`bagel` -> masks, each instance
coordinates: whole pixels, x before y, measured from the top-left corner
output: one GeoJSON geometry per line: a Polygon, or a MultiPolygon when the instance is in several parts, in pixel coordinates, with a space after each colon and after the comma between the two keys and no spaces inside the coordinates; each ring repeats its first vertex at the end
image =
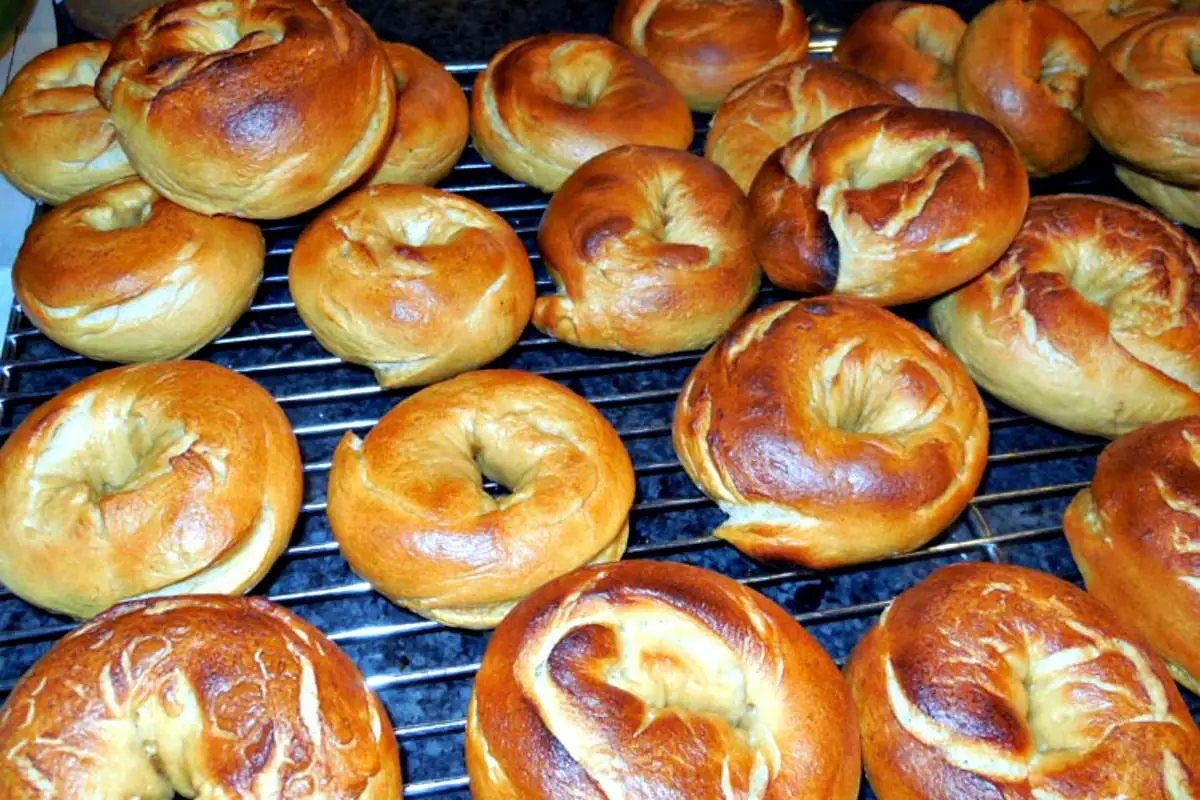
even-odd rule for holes
{"type": "Polygon", "coordinates": [[[471,133],[477,150],[485,159],[510,176],[549,193],[555,191],[575,168],[602,152],[626,144],[654,145],[686,150],[693,139],[693,122],[684,96],[647,61],[604,37],[581,34],[545,34],[512,42],[496,53],[475,81],[471,103],[471,133]]]}
{"type": "Polygon", "coordinates": [[[1064,12],[1089,35],[1096,47],[1101,50],[1110,42],[1128,30],[1179,6],[1179,0],[1104,0],[1046,0],[1047,4],[1064,12]]]}
{"type": "Polygon", "coordinates": [[[238,594],[259,582],[284,549],[297,518],[302,492],[300,452],[287,419],[268,393],[251,380],[210,362],[179,361],[112,369],[81,380],[31,412],[0,449],[0,581],[16,595],[42,608],[86,619],[123,600],[138,596],[207,593],[238,594]]]}
{"type": "Polygon", "coordinates": [[[536,300],[533,321],[539,330],[576,345],[651,355],[706,347],[727,330],[755,299],[761,275],[750,250],[748,209],[742,192],[724,171],[700,157],[678,150],[628,145],[597,156],[573,173],[551,199],[537,237],[546,267],[560,288],[556,294],[536,300]]]}
{"type": "Polygon", "coordinates": [[[955,83],[960,109],[984,117],[1005,132],[1014,142],[1031,176],[1040,177],[1064,172],[1083,162],[1092,148],[1092,139],[1081,117],[1085,81],[1099,54],[1087,34],[1067,15],[1042,1],[997,0],[977,15],[968,26],[960,44],[955,67],[955,83]]]}
{"type": "Polygon", "coordinates": [[[955,10],[941,5],[886,0],[872,4],[854,20],[839,39],[833,54],[837,62],[869,77],[918,106],[952,110],[958,109],[954,80],[955,57],[966,26],[955,10]]]}
{"type": "Polygon", "coordinates": [[[1064,580],[1023,567],[981,563],[946,565],[895,599],[853,652],[845,670],[858,709],[866,774],[878,799],[1003,797],[1056,798],[1067,800],[1126,797],[1141,800],[1172,800],[1200,795],[1200,735],[1181,696],[1158,658],[1098,602],[1064,580]]]}
{"type": "Polygon", "coordinates": [[[381,385],[390,388],[428,384],[493,361],[515,343],[528,323],[534,300],[534,277],[523,243],[500,216],[468,199],[422,186],[377,185],[353,193],[321,213],[299,236],[289,262],[289,287],[298,312],[322,346],[347,361],[371,367],[381,385]]]}
{"type": "Polygon", "coordinates": [[[1116,163],[1114,171],[1117,177],[1130,191],[1146,203],[1172,219],[1192,227],[1200,227],[1200,188],[1190,188],[1162,181],[1120,163],[1116,163]]]}
{"type": "Polygon", "coordinates": [[[980,278],[932,305],[929,317],[940,340],[961,359],[976,382],[1007,405],[1058,426],[1081,433],[1115,437],[1142,425],[1200,413],[1200,283],[1200,249],[1177,228],[1145,208],[1102,197],[1064,195],[1033,198],[1024,226],[1003,258],[980,278]]]}
{"type": "Polygon", "coordinates": [[[748,315],[702,359],[685,382],[676,407],[673,430],[675,449],[689,477],[729,515],[713,533],[754,558],[795,562],[811,568],[831,568],[913,550],[939,534],[965,508],[981,479],[987,456],[987,417],[982,401],[959,363],[923,331],[868,301],[834,296],[775,304],[748,315]]]}
{"type": "Polygon", "coordinates": [[[13,77],[0,99],[0,171],[13,185],[31,197],[54,205],[95,188],[134,174],[107,113],[96,98],[93,87],[101,67],[110,52],[108,42],[98,41],[73,44],[49,50],[33,58],[13,77]]]}
{"type": "Polygon", "coordinates": [[[37,798],[310,797],[382,800],[401,796],[401,775],[397,747],[386,712],[351,660],[321,632],[292,613],[265,600],[202,595],[126,602],[65,636],[22,677],[0,712],[0,783],[8,800],[33,800],[37,798]]]}
{"type": "Polygon", "coordinates": [[[750,189],[754,253],[774,285],[802,292],[858,295],[887,306],[935,297],[978,276],[1001,256],[1020,228],[1029,199],[1028,182],[1020,157],[1005,135],[985,120],[963,113],[905,106],[872,106],[845,111],[816,130],[796,137],[767,160],[750,189]]]}
{"type": "Polygon", "coordinates": [[[705,157],[727,171],[743,191],[748,191],[761,166],[774,151],[799,134],[813,130],[837,114],[860,106],[882,104],[907,105],[907,101],[868,78],[847,68],[828,62],[804,61],[778,67],[742,84],[732,91],[715,113],[705,146],[705,157]]]}
{"type": "Polygon", "coordinates": [[[197,212],[267,219],[287,217],[311,209],[351,185],[371,167],[390,136],[396,85],[388,60],[370,28],[340,0],[224,0],[173,0],[138,14],[115,38],[96,85],[96,94],[107,109],[136,172],[166,198],[197,212]]]}
{"type": "Polygon", "coordinates": [[[390,600],[430,619],[465,628],[494,627],[514,604],[544,583],[581,565],[617,560],[625,550],[635,482],[631,461],[615,430],[591,405],[565,387],[530,373],[508,370],[471,372],[420,391],[393,408],[363,440],[348,432],[334,452],[328,487],[328,514],[332,530],[349,565],[390,600]],[[492,497],[480,486],[484,478],[495,480],[510,492],[501,498],[492,497]]]}
{"type": "Polygon", "coordinates": [[[207,217],[190,211],[162,197],[138,178],[129,178],[80,195],[44,215],[29,228],[11,273],[15,294],[32,323],[57,344],[94,359],[121,362],[161,361],[187,356],[225,332],[249,306],[262,279],[265,251],[263,235],[254,224],[227,217],[207,217]]]}
{"type": "Polygon", "coordinates": [[[843,678],[821,646],[776,603],[722,575],[682,564],[638,561],[580,569],[547,585],[519,605],[492,635],[477,676],[467,716],[466,757],[472,795],[479,800],[572,798],[659,797],[853,800],[858,794],[861,767],[854,712],[843,678]]]}
{"type": "Polygon", "coordinates": [[[804,59],[808,53],[809,27],[804,10],[797,0],[740,0],[718,3],[697,3],[692,0],[619,0],[612,22],[612,38],[635,53],[646,58],[682,92],[694,111],[712,112],[735,86],[776,66],[804,59]]]}

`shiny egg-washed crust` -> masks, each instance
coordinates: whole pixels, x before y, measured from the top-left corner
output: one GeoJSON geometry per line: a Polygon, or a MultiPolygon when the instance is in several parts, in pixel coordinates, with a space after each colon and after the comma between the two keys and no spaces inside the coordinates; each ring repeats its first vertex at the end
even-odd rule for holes
{"type": "Polygon", "coordinates": [[[653,145],[687,150],[693,138],[693,122],[684,96],[646,60],[604,37],[582,34],[545,34],[516,41],[502,48],[476,78],[471,101],[471,124],[474,143],[481,155],[507,175],[551,193],[578,167],[601,152],[626,144],[653,145]]]}
{"type": "Polygon", "coordinates": [[[108,42],[96,41],[73,44],[45,51],[33,59],[14,76],[0,99],[0,172],[20,190],[37,199],[56,205],[96,187],[134,174],[105,109],[100,104],[93,90],[97,75],[109,52],[108,42]]]}
{"type": "Polygon", "coordinates": [[[977,384],[1007,404],[1056,425],[1082,433],[1115,437],[1141,425],[1200,413],[1200,254],[1200,250],[1180,229],[1148,209],[1107,198],[1076,195],[1034,197],[1023,228],[1003,258],[981,277],[931,306],[930,318],[937,335],[965,364],[977,384]]]}
{"type": "Polygon", "coordinates": [[[839,39],[833,54],[837,62],[871,78],[918,106],[954,110],[958,108],[953,72],[956,54],[966,25],[955,10],[941,5],[886,0],[872,5],[856,18],[839,39]]]}
{"type": "Polygon", "coordinates": [[[648,60],[683,93],[692,109],[699,111],[713,112],[735,86],[776,66],[804,59],[808,53],[809,28],[804,9],[796,0],[620,0],[612,20],[612,38],[648,60]]]}
{"type": "Polygon", "coordinates": [[[713,534],[752,556],[824,569],[868,561],[917,548],[946,528],[968,503],[981,479],[987,456],[987,417],[981,398],[960,364],[926,332],[863,299],[833,296],[773,305],[747,316],[703,358],[686,381],[674,410],[674,447],[689,477],[730,516],[713,534]]]}
{"type": "Polygon", "coordinates": [[[1200,8],[1162,15],[1120,36],[1105,48],[1088,78],[1084,96],[1083,117],[1103,148],[1145,174],[1171,184],[1200,190],[1200,8]]]}
{"type": "Polygon", "coordinates": [[[251,303],[262,278],[265,250],[262,232],[252,223],[227,217],[209,217],[192,212],[162,197],[138,178],[129,178],[73,198],[38,219],[28,230],[12,270],[15,294],[31,321],[54,342],[96,360],[122,362],[160,361],[187,356],[225,332],[251,303]]]}
{"type": "Polygon", "coordinates": [[[284,549],[297,518],[302,492],[300,452],[287,417],[266,391],[250,379],[210,362],[179,361],[117,368],[96,374],[76,383],[33,411],[0,447],[0,581],[21,598],[44,608],[86,619],[122,600],[148,594],[241,593],[259,581],[284,549]]]}
{"type": "Polygon", "coordinates": [[[396,98],[393,127],[389,142],[382,150],[368,177],[370,183],[415,184],[434,185],[449,173],[463,152],[469,137],[469,106],[462,88],[443,66],[415,47],[397,43],[382,43],[396,81],[396,98]]]}
{"type": "Polygon", "coordinates": [[[349,362],[370,366],[381,385],[389,388],[424,385],[483,365],[498,357],[516,342],[529,321],[535,297],[534,277],[526,251],[511,227],[498,215],[467,198],[427,187],[380,184],[354,192],[321,213],[299,236],[289,263],[289,287],[299,314],[323,347],[349,362]]]}
{"type": "Polygon", "coordinates": [[[818,643],[780,607],[762,595],[716,573],[676,563],[635,561],[578,570],[537,591],[510,614],[492,636],[477,677],[467,717],[466,758],[472,793],[477,800],[601,800],[608,798],[727,798],[852,800],[858,796],[861,762],[853,707],[843,677],[818,643]]]}
{"type": "Polygon", "coordinates": [[[313,208],[352,184],[374,164],[392,129],[395,82],[388,60],[370,28],[340,0],[173,0],[137,15],[117,36],[95,87],[137,172],[160,193],[183,206],[202,213],[270,219],[287,217],[313,208]]]}
{"type": "Polygon", "coordinates": [[[1092,139],[1082,119],[1084,83],[1099,54],[1087,34],[1065,14],[1039,0],[998,0],[978,14],[968,26],[960,44],[955,69],[955,83],[961,110],[980,115],[1004,131],[1015,143],[1030,174],[1036,177],[1061,173],[1081,163],[1092,149],[1092,139]]]}
{"type": "Polygon", "coordinates": [[[1172,219],[1190,226],[1200,228],[1200,189],[1180,186],[1159,180],[1120,163],[1115,163],[1115,173],[1118,179],[1131,191],[1145,202],[1172,219]]]}
{"type": "Polygon", "coordinates": [[[1108,445],[1099,458],[1091,485],[1076,496],[1064,516],[1064,529],[1072,553],[1090,593],[1105,603],[1125,625],[1140,632],[1166,661],[1175,678],[1194,693],[1200,693],[1200,416],[1180,420],[1144,426],[1108,445]]]}
{"type": "Polygon", "coordinates": [[[509,370],[470,372],[415,393],[386,414],[364,440],[348,432],[334,452],[328,490],[328,516],[334,534],[349,565],[392,601],[426,617],[459,627],[484,628],[494,627],[515,603],[546,582],[583,565],[618,560],[626,547],[635,480],[630,458],[613,426],[592,406],[565,387],[531,373],[509,370]],[[493,498],[481,486],[485,479],[494,480],[510,493],[493,498]]]}
{"type": "Polygon", "coordinates": [[[794,139],[767,159],[751,188],[752,238],[756,256],[774,285],[802,292],[858,295],[887,306],[935,297],[978,276],[1001,256],[1020,228],[1029,200],[1028,180],[1018,153],[1004,134],[985,120],[970,114],[916,107],[872,106],[847,111],[815,130],[794,139]]]}
{"type": "Polygon", "coordinates": [[[627,146],[599,155],[574,172],[552,198],[538,233],[539,250],[560,291],[537,299],[532,320],[538,329],[576,345],[651,355],[707,347],[739,318],[756,296],[761,275],[750,248],[748,207],[741,191],[723,170],[698,156],[667,148],[627,146]]]}
{"type": "Polygon", "coordinates": [[[856,647],[845,669],[858,711],[866,773],[878,800],[962,800],[966,798],[1017,798],[1178,800],[1200,796],[1200,735],[1181,696],[1159,659],[1103,606],[1080,589],[1054,576],[1017,566],[973,563],[943,567],[898,597],[856,647]]]}
{"type": "Polygon", "coordinates": [[[390,800],[401,795],[401,772],[395,740],[386,712],[351,660],[322,633],[292,613],[263,599],[195,595],[126,602],[65,636],[23,676],[0,711],[0,781],[6,800],[41,800],[45,798],[134,798],[166,800],[175,797],[294,800],[390,800]]]}
{"type": "Polygon", "coordinates": [[[829,62],[804,61],[775,68],[735,88],[717,110],[706,140],[705,157],[727,171],[743,191],[748,191],[757,173],[770,154],[796,136],[815,129],[834,116],[852,108],[878,104],[908,105],[907,101],[870,79],[848,68],[829,62]]]}
{"type": "Polygon", "coordinates": [[[1091,0],[1046,0],[1047,4],[1062,11],[1072,18],[1089,36],[1098,49],[1102,49],[1110,42],[1128,30],[1161,14],[1177,8],[1180,4],[1175,0],[1091,0]]]}

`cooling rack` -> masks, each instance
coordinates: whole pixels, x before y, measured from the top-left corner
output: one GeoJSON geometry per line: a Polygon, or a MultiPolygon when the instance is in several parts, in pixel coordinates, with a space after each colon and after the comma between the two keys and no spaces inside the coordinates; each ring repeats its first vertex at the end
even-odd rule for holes
{"type": "MultiPolygon", "coordinates": [[[[857,567],[823,572],[773,567],[746,558],[708,534],[723,516],[689,481],[675,457],[670,442],[671,411],[678,392],[699,352],[649,358],[579,350],[530,330],[497,365],[530,370],[564,383],[594,403],[618,429],[633,459],[638,482],[628,557],[676,560],[719,570],[772,597],[818,638],[839,664],[892,597],[942,565],[968,559],[1028,565],[1079,582],[1059,526],[1067,502],[1090,478],[1102,441],[1066,434],[987,399],[992,437],[987,475],[968,509],[946,532],[920,551],[857,567]]],[[[303,509],[289,548],[256,592],[288,607],[320,627],[356,661],[389,710],[405,768],[404,797],[468,798],[462,752],[465,711],[473,677],[486,643],[486,634],[450,630],[392,606],[349,571],[331,537],[325,513],[325,490],[332,449],[347,430],[363,434],[407,393],[380,390],[368,370],[344,364],[321,349],[299,319],[287,292],[286,267],[292,244],[310,216],[264,226],[268,249],[265,279],[251,308],[232,330],[195,356],[229,366],[268,387],[294,424],[304,458],[305,494],[303,509]]],[[[0,356],[0,439],[33,408],[73,382],[104,367],[61,349],[37,332],[18,307],[13,309],[0,356]]],[[[529,249],[541,293],[553,290],[538,255],[535,234],[548,197],[497,172],[470,149],[442,186],[491,207],[511,224],[529,249]]],[[[70,620],[40,612],[7,593],[0,593],[0,701],[22,672],[74,625],[70,620]]],[[[1034,184],[1034,192],[1086,191],[1126,197],[1102,155],[1070,174],[1034,184]]],[[[467,91],[481,64],[458,64],[450,69],[467,91]]],[[[898,309],[903,316],[925,326],[925,306],[898,309]]],[[[772,303],[788,295],[766,285],[757,303],[772,303]]],[[[700,153],[709,118],[698,116],[695,151],[700,153]]],[[[824,33],[813,42],[816,53],[829,52],[834,37],[824,33]]],[[[1184,692],[1195,715],[1200,701],[1184,692]]]]}

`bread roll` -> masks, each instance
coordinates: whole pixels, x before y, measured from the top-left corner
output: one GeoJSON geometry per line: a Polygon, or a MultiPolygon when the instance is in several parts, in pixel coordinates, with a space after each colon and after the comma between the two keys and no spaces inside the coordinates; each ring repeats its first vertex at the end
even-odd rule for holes
{"type": "Polygon", "coordinates": [[[808,52],[809,28],[804,10],[796,0],[728,0],[718,3],[697,3],[692,0],[620,0],[612,20],[612,39],[645,57],[684,94],[691,108],[698,111],[713,111],[735,86],[776,66],[804,59],[808,52]]]}
{"type": "Polygon", "coordinates": [[[289,286],[299,314],[324,347],[347,361],[372,367],[380,384],[389,388],[427,384],[491,362],[515,343],[529,320],[534,300],[534,278],[525,249],[508,224],[499,216],[467,198],[420,186],[376,185],[349,195],[317,217],[299,236],[289,263],[289,286]]]}
{"type": "Polygon", "coordinates": [[[778,67],[737,87],[718,108],[706,141],[705,156],[728,172],[743,191],[747,191],[760,168],[771,153],[799,134],[815,129],[832,117],[849,109],[872,104],[908,104],[904,99],[859,73],[829,62],[803,61],[778,67]]]}
{"type": "Polygon", "coordinates": [[[401,796],[401,774],[396,743],[385,711],[351,660],[318,630],[288,611],[265,600],[202,595],[126,602],[64,637],[22,677],[0,712],[0,783],[8,800],[59,798],[296,798],[307,797],[388,800],[401,796]]]}
{"type": "Polygon", "coordinates": [[[974,562],[943,567],[896,599],[854,650],[846,668],[860,720],[865,768],[878,800],[921,798],[1060,798],[1064,800],[1123,797],[1144,800],[1172,800],[1200,795],[1200,733],[1159,659],[1097,601],[1062,579],[1022,567],[974,562]]]}
{"type": "Polygon", "coordinates": [[[567,798],[662,797],[851,800],[859,796],[860,758],[853,708],[841,675],[821,646],[771,600],[717,573],[675,563],[635,561],[578,570],[541,589],[517,607],[492,636],[475,683],[467,717],[466,754],[472,793],[477,800],[567,798]]]}
{"type": "Polygon", "coordinates": [[[706,347],[726,331],[754,300],[761,276],[750,249],[748,208],[741,190],[721,169],[692,153],[656,147],[627,146],[599,155],[574,172],[552,198],[539,230],[539,250],[560,291],[536,301],[533,322],[541,330],[576,345],[651,355],[706,347]]]}
{"type": "Polygon", "coordinates": [[[251,303],[262,277],[265,251],[262,233],[254,224],[226,217],[206,217],[166,200],[138,178],[129,178],[74,198],[38,219],[28,230],[13,267],[13,289],[26,314],[43,333],[62,346],[98,360],[122,362],[162,361],[187,356],[227,331],[251,303]]]}
{"type": "Polygon", "coordinates": [[[615,430],[591,405],[559,384],[523,371],[497,370],[469,373],[420,391],[393,408],[363,440],[348,432],[335,450],[328,488],[328,514],[333,533],[352,568],[389,599],[423,616],[462,628],[494,627],[514,604],[542,584],[584,564],[616,560],[625,550],[635,482],[631,461],[615,430]],[[483,479],[495,480],[509,493],[495,498],[482,489],[483,479]]]}
{"type": "Polygon", "coordinates": [[[0,171],[15,187],[35,198],[55,205],[97,187],[133,174],[133,169],[119,143],[107,112],[96,98],[93,87],[99,71],[110,51],[108,42],[96,41],[73,44],[45,51],[27,63],[10,81],[0,100],[0,171]]]}
{"type": "Polygon", "coordinates": [[[1085,80],[1099,54],[1088,36],[1070,17],[1042,1],[997,0],[977,15],[967,27],[956,58],[955,81],[960,109],[984,117],[1005,132],[1014,142],[1032,176],[1038,177],[1062,173],[1083,162],[1093,143],[1081,115],[1085,80]]]}
{"type": "Polygon", "coordinates": [[[114,39],[111,53],[100,74],[95,92],[108,110],[134,168],[154,189],[175,202],[199,213],[270,219],[286,217],[311,209],[352,184],[374,164],[381,148],[386,148],[392,125],[395,83],[387,58],[369,27],[340,0],[291,0],[284,2],[175,0],[138,14],[114,39]]]}
{"type": "Polygon", "coordinates": [[[1200,287],[1200,249],[1177,228],[1147,209],[1106,198],[1077,195],[1034,197],[1022,229],[1004,257],[980,278],[934,304],[929,315],[938,336],[965,364],[972,377],[983,388],[1012,407],[1059,426],[1082,433],[1116,437],[1144,424],[1200,413],[1200,287]]]}
{"type": "Polygon", "coordinates": [[[482,156],[506,174],[549,193],[557,189],[571,172],[595,155],[624,144],[653,145],[687,150],[693,138],[693,124],[684,96],[646,60],[607,39],[586,34],[546,34],[516,41],[502,48],[477,77],[472,94],[471,123],[474,144],[482,156]]]}
{"type": "Polygon", "coordinates": [[[753,557],[794,562],[813,568],[828,568],[868,561],[919,547],[947,527],[964,508],[978,486],[986,461],[988,433],[984,404],[959,363],[919,328],[864,300],[841,296],[775,304],[747,316],[702,359],[685,383],[676,407],[673,432],[675,449],[689,477],[730,516],[713,534],[753,557]]]}
{"type": "Polygon", "coordinates": [[[1087,33],[1098,49],[1102,49],[1110,42],[1126,31],[1179,6],[1178,0],[1120,0],[1116,2],[1109,0],[1045,0],[1049,5],[1066,13],[1087,33]]]}
{"type": "Polygon", "coordinates": [[[207,593],[238,594],[261,580],[284,548],[297,518],[302,493],[301,456],[287,419],[268,393],[249,379],[209,362],[180,361],[112,369],[79,381],[32,412],[0,448],[0,581],[18,596],[42,608],[86,619],[131,596],[207,593]]]}
{"type": "Polygon", "coordinates": [[[798,136],[767,159],[750,191],[754,252],[774,285],[802,292],[857,295],[887,306],[935,297],[980,275],[1004,252],[1020,228],[1030,195],[1021,159],[1010,141],[995,127],[974,115],[915,107],[871,106],[847,111],[812,132],[798,136]]]}

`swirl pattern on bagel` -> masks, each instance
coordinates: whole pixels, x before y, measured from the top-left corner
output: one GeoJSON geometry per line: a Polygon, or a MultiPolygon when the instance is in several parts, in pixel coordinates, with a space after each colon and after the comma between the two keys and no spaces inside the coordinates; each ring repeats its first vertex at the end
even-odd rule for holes
{"type": "Polygon", "coordinates": [[[1072,18],[1090,37],[1098,49],[1102,49],[1110,42],[1128,30],[1180,6],[1180,0],[1107,0],[1046,0],[1047,4],[1062,11],[1072,18]]]}

